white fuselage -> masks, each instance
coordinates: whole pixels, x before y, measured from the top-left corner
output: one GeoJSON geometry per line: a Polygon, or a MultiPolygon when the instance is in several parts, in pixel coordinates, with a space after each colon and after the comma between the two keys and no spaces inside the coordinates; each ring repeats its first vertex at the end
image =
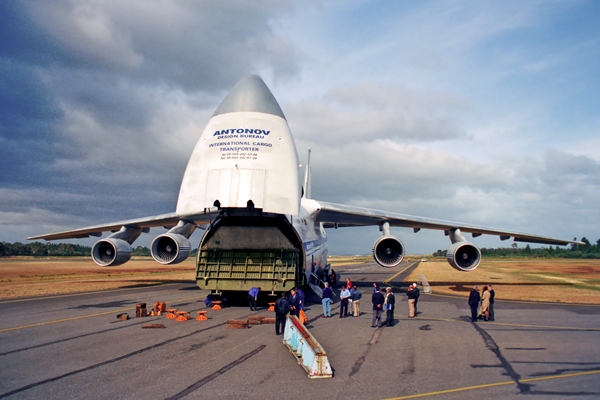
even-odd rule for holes
{"type": "Polygon", "coordinates": [[[291,217],[292,225],[298,234],[302,241],[305,256],[304,269],[305,278],[308,283],[312,272],[319,277],[327,265],[328,247],[326,231],[322,224],[315,221],[314,214],[320,205],[315,200],[307,199],[301,199],[300,213],[298,217],[291,217]]]}

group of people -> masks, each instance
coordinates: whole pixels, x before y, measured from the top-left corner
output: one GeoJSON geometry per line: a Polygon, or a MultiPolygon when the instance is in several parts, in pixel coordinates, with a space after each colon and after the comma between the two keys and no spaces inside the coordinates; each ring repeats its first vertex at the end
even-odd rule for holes
{"type": "MultiPolygon", "coordinates": [[[[383,294],[376,282],[374,285],[372,298],[373,312],[372,327],[382,327],[384,324],[389,327],[393,326],[395,305],[395,297],[391,287],[387,287],[383,294]],[[384,309],[386,313],[385,322],[382,321],[384,309]]],[[[287,313],[291,311],[294,315],[298,316],[299,310],[304,310],[304,294],[299,288],[292,289],[289,302],[285,291],[275,304],[276,322],[276,334],[279,335],[284,332],[287,313]]],[[[360,316],[360,301],[363,297],[361,292],[348,278],[345,284],[340,291],[340,312],[339,317],[344,318],[348,316],[352,316],[356,317],[360,316]]],[[[322,296],[323,315],[322,318],[331,318],[331,304],[336,295],[328,282],[325,281],[322,296]]],[[[420,293],[416,283],[409,286],[407,294],[409,301],[409,307],[410,313],[409,317],[414,318],[417,314],[417,304],[420,293]]]]}
{"type": "Polygon", "coordinates": [[[380,327],[384,324],[389,327],[393,326],[395,305],[395,298],[391,287],[387,287],[385,296],[381,291],[378,285],[374,282],[374,293],[372,294],[373,314],[372,323],[371,327],[380,327]],[[383,310],[386,310],[386,318],[385,323],[382,322],[383,310]]]}
{"type": "Polygon", "coordinates": [[[283,292],[275,304],[275,311],[276,319],[275,323],[276,335],[280,335],[284,333],[285,329],[287,313],[300,317],[300,311],[305,311],[305,296],[302,290],[297,288],[292,288],[290,292],[289,299],[288,298],[287,292],[283,292]]]}
{"type": "MultiPolygon", "coordinates": [[[[374,285],[372,297],[373,310],[372,327],[393,326],[395,305],[395,298],[391,287],[387,287],[383,294],[376,282],[374,285]],[[382,319],[384,309],[386,313],[385,323],[382,319]]],[[[288,296],[287,292],[283,292],[275,304],[276,324],[276,335],[284,333],[287,313],[300,317],[300,311],[305,311],[305,296],[302,290],[294,287],[288,296]]],[[[476,322],[479,318],[488,321],[494,321],[494,298],[495,294],[492,285],[485,285],[480,293],[476,285],[470,293],[468,303],[471,309],[471,321],[476,322]]],[[[351,316],[360,317],[360,301],[362,297],[360,290],[347,279],[340,293],[340,318],[351,316]]],[[[335,295],[329,282],[325,282],[322,296],[323,318],[331,318],[331,304],[335,295]]],[[[407,293],[409,308],[409,318],[417,317],[417,305],[420,292],[416,283],[409,285],[407,293]]],[[[253,287],[248,293],[249,306],[252,311],[257,311],[256,305],[261,287],[253,287]]],[[[214,298],[210,293],[205,300],[207,306],[211,305],[214,298]]]]}
{"type": "Polygon", "coordinates": [[[478,286],[474,286],[473,290],[470,293],[468,303],[471,309],[471,321],[475,322],[479,319],[483,319],[486,321],[494,321],[494,298],[495,294],[491,284],[483,287],[481,293],[478,290],[478,286]]]}
{"type": "MultiPolygon", "coordinates": [[[[356,286],[353,286],[351,281],[347,278],[346,285],[342,289],[340,293],[340,313],[339,317],[344,318],[348,316],[352,316],[356,317],[360,316],[360,300],[362,297],[362,293],[358,290],[356,286]]],[[[330,308],[328,312],[329,313],[325,313],[325,304],[324,306],[324,318],[331,317],[330,308]]]]}

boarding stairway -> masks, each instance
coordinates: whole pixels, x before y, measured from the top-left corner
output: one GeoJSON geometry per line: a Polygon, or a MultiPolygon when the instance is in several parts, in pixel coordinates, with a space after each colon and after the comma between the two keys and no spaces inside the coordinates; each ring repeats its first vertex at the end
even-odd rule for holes
{"type": "MultiPolygon", "coordinates": [[[[313,273],[311,273],[308,284],[311,288],[315,294],[316,294],[322,299],[323,294],[323,290],[325,281],[322,280],[322,278],[313,273]]],[[[331,271],[331,266],[332,265],[328,264],[324,271],[324,275],[326,278],[329,274],[330,269],[331,271]]]]}

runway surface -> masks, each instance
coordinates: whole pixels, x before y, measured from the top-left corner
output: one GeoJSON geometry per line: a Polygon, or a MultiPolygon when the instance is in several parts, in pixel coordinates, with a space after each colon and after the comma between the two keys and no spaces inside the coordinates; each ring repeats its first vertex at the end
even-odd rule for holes
{"type": "Polygon", "coordinates": [[[107,399],[236,399],[240,398],[261,399],[298,398],[357,399],[426,398],[437,399],[517,399],[525,396],[546,399],[595,399],[600,397],[600,320],[600,306],[496,301],[496,322],[470,323],[470,310],[464,297],[421,295],[418,318],[409,319],[403,279],[417,263],[403,264],[403,269],[388,269],[368,263],[359,266],[335,267],[344,280],[348,276],[363,292],[360,317],[338,318],[339,297],[334,303],[334,318],[323,319],[320,298],[311,293],[307,300],[308,328],[325,349],[334,372],[333,379],[311,380],[275,334],[273,325],[253,326],[249,329],[225,329],[227,319],[243,319],[250,315],[274,316],[266,308],[267,297],[257,313],[242,305],[208,312],[209,320],[179,322],[161,317],[133,318],[126,321],[117,320],[116,315],[125,312],[135,317],[135,303],[146,302],[149,308],[159,300],[171,307],[192,312],[205,309],[203,301],[208,292],[198,289],[192,282],[40,298],[0,301],[0,399],[79,399],[84,398],[107,399]],[[370,328],[372,282],[394,287],[397,307],[394,327],[370,328]],[[142,324],[165,323],[166,329],[141,329],[142,324]]]}

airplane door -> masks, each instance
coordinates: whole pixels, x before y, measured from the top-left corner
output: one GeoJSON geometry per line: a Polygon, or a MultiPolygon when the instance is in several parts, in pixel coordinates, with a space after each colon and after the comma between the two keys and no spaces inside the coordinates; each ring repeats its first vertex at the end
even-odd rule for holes
{"type": "Polygon", "coordinates": [[[212,203],[216,200],[219,200],[221,207],[232,207],[245,208],[250,199],[254,204],[255,208],[264,208],[264,197],[266,174],[266,170],[258,170],[234,168],[236,169],[218,169],[210,170],[207,179],[206,203],[212,203]]]}

